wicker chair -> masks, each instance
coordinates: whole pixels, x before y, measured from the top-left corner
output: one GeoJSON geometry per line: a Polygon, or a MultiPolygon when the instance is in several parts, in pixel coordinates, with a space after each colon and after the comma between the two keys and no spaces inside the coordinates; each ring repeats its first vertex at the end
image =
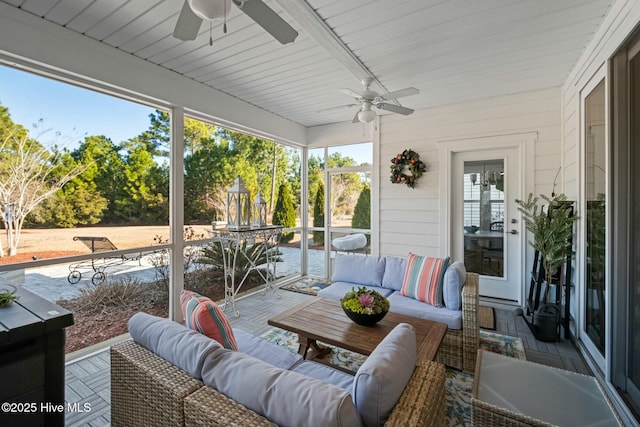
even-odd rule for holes
{"type": "Polygon", "coordinates": [[[463,328],[459,330],[448,329],[435,359],[440,363],[470,373],[474,373],[476,364],[477,352],[479,348],[479,329],[477,317],[479,300],[478,289],[478,285],[479,277],[477,273],[467,273],[466,281],[462,291],[463,328]]]}
{"type": "MultiPolygon", "coordinates": [[[[123,426],[219,426],[223,427],[274,426],[270,421],[202,383],[168,362],[132,341],[127,341],[111,347],[111,422],[114,427],[123,426]]],[[[445,425],[445,391],[444,387],[445,367],[437,362],[424,362],[415,368],[414,373],[385,425],[389,427],[445,425]]]]}

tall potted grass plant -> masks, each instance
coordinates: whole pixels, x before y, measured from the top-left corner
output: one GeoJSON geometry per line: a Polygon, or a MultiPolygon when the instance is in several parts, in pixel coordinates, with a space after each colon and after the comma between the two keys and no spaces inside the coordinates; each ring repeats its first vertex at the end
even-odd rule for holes
{"type": "Polygon", "coordinates": [[[534,314],[533,324],[537,333],[537,338],[546,341],[555,341],[557,336],[557,329],[560,318],[560,308],[549,302],[549,291],[554,275],[560,268],[565,260],[574,255],[572,244],[573,224],[579,217],[574,216],[569,202],[564,194],[550,197],[543,195],[536,197],[530,192],[527,201],[517,200],[518,209],[522,214],[526,229],[532,234],[533,239],[528,242],[540,254],[545,276],[546,285],[540,307],[534,314]]]}

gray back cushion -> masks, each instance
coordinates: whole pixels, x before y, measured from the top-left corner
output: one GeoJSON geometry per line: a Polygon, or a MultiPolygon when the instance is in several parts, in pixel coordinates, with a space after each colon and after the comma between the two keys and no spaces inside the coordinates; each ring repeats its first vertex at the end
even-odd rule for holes
{"type": "Polygon", "coordinates": [[[400,291],[402,286],[407,267],[407,259],[405,256],[404,258],[392,256],[385,256],[386,262],[385,269],[382,281],[382,287],[400,291]]]}
{"type": "Polygon", "coordinates": [[[385,258],[376,256],[365,256],[355,255],[337,254],[335,258],[332,280],[334,282],[347,282],[362,285],[376,286],[380,287],[382,283],[382,279],[385,268],[385,258]]]}
{"type": "Polygon", "coordinates": [[[201,372],[204,360],[209,354],[224,351],[232,351],[225,349],[216,341],[171,320],[140,312],[131,317],[128,323],[129,332],[133,340],[137,343],[186,372],[195,378],[201,379],[201,372]]]}
{"type": "Polygon", "coordinates": [[[354,378],[352,395],[357,409],[365,425],[369,427],[382,427],[390,415],[413,373],[416,362],[416,338],[414,329],[410,324],[402,323],[394,328],[380,343],[358,370],[354,378]]]}
{"type": "Polygon", "coordinates": [[[348,427],[353,426],[361,427],[362,423],[349,393],[341,388],[295,372],[284,370],[242,353],[229,351],[222,353],[210,354],[204,362],[202,376],[203,382],[237,402],[283,427],[314,427],[323,426],[348,427]]]}
{"type": "Polygon", "coordinates": [[[466,280],[466,269],[463,263],[459,261],[456,261],[448,267],[444,275],[443,282],[443,294],[444,306],[448,309],[457,311],[462,309],[462,299],[461,294],[463,286],[466,280]]]}

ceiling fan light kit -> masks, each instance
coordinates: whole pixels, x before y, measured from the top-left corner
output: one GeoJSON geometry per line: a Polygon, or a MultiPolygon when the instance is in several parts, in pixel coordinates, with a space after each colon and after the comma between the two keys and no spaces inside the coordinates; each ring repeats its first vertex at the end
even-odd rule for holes
{"type": "Polygon", "coordinates": [[[228,14],[231,8],[231,0],[187,0],[192,11],[199,17],[204,20],[216,20],[225,18],[228,14]]]}
{"type": "Polygon", "coordinates": [[[372,109],[372,104],[367,102],[363,103],[362,108],[357,114],[357,120],[363,123],[368,123],[372,121],[376,118],[376,114],[372,109]]]}
{"type": "Polygon", "coordinates": [[[360,81],[365,89],[359,93],[350,89],[340,89],[340,92],[352,97],[361,104],[361,107],[354,117],[352,122],[355,123],[359,122],[368,123],[374,120],[376,116],[374,108],[404,115],[410,115],[415,110],[398,105],[400,103],[391,104],[385,101],[393,101],[401,97],[415,95],[419,93],[418,89],[410,87],[395,91],[379,94],[369,88],[374,79],[368,77],[360,81]]]}

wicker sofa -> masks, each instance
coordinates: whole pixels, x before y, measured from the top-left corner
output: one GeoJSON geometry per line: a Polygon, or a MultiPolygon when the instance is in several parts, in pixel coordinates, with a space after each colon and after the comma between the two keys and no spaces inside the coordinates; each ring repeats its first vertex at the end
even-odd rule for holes
{"type": "Polygon", "coordinates": [[[401,295],[399,291],[403,281],[407,259],[393,256],[367,256],[336,254],[331,286],[320,290],[319,296],[335,300],[339,299],[353,287],[364,286],[378,291],[388,298],[391,304],[390,311],[431,320],[447,323],[448,329],[435,360],[445,365],[470,373],[475,371],[477,353],[479,346],[479,328],[477,319],[478,307],[478,273],[466,273],[463,264],[459,262],[451,264],[446,271],[444,278],[445,305],[450,301],[456,302],[456,307],[434,307],[422,302],[401,295]]]}
{"type": "MultiPolygon", "coordinates": [[[[323,387],[331,394],[338,394],[338,399],[348,400],[345,406],[355,407],[358,393],[355,388],[350,394],[331,384],[327,385],[318,380],[318,369],[345,376],[345,373],[314,362],[293,359],[301,356],[237,329],[238,351],[224,349],[216,343],[212,352],[207,338],[165,318],[150,327],[148,322],[137,329],[149,336],[155,326],[165,331],[149,339],[133,330],[130,321],[130,333],[141,343],[129,340],[111,347],[111,422],[113,426],[229,426],[318,425],[318,419],[313,420],[313,414],[335,411],[314,387],[323,387]],[[287,371],[288,376],[301,381],[303,388],[310,388],[313,399],[303,402],[299,386],[269,384],[264,393],[257,391],[263,411],[252,410],[238,402],[237,390],[242,394],[253,394],[262,386],[257,374],[265,370],[273,372],[287,371]],[[248,362],[247,369],[255,372],[235,384],[229,384],[227,374],[234,377],[240,370],[237,364],[224,365],[229,362],[228,356],[248,362]],[[264,354],[270,363],[293,365],[288,369],[265,365],[265,361],[250,356],[242,351],[264,354]],[[270,415],[273,404],[281,405],[280,420],[270,415]],[[236,389],[235,400],[217,389],[236,389]],[[311,367],[309,378],[300,373],[299,367],[311,367]],[[282,358],[278,355],[282,350],[286,353],[282,358]]],[[[426,362],[406,371],[408,379],[399,390],[399,396],[384,426],[418,426],[441,425],[445,424],[444,366],[436,362],[426,362]]],[[[366,422],[367,410],[354,418],[338,408],[341,417],[330,423],[322,421],[322,425],[381,425],[374,422],[366,422]]],[[[393,354],[386,346],[378,353],[388,360],[402,359],[406,344],[399,353],[393,354]]],[[[386,383],[382,393],[387,393],[393,386],[386,383]]],[[[410,343],[405,333],[402,343],[410,343]]],[[[403,328],[414,330],[406,323],[403,328]]],[[[393,368],[393,376],[400,369],[393,368]]],[[[370,400],[366,399],[365,405],[370,405],[370,400]]],[[[367,361],[374,357],[374,351],[367,361]]]]}

